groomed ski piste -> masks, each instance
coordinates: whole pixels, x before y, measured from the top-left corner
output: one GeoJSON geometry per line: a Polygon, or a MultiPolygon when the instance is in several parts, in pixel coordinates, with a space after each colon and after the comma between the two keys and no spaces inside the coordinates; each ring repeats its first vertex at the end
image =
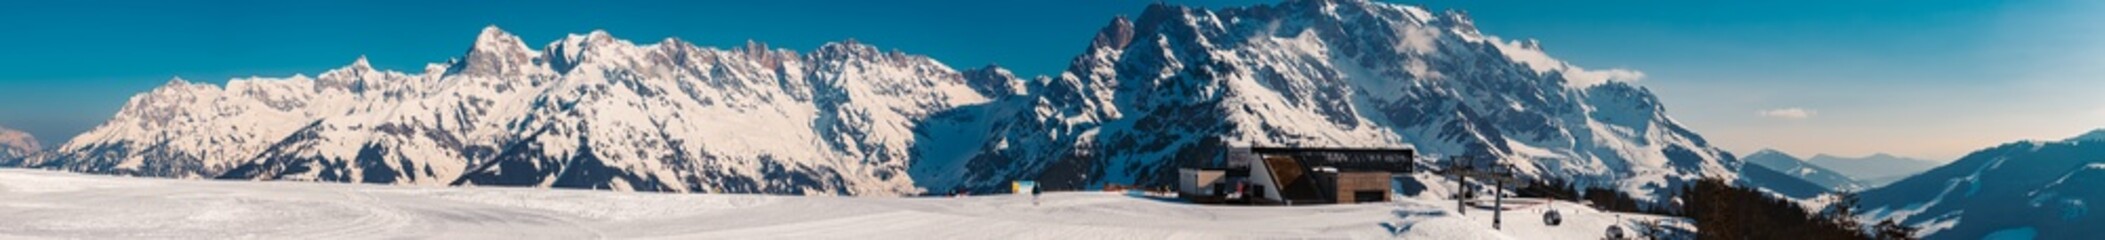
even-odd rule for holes
{"type": "Polygon", "coordinates": [[[0,169],[0,239],[694,239],[1273,239],[1277,238],[1358,239],[1602,239],[1611,224],[1629,229],[1649,220],[1682,230],[1690,224],[1683,218],[1597,211],[1572,202],[1557,201],[1547,206],[1534,199],[1508,201],[1503,229],[1491,229],[1492,211],[1474,207],[1459,215],[1454,201],[1404,198],[1388,203],[1308,206],[1234,206],[1202,205],[1106,192],[1055,192],[1042,195],[1036,204],[1025,195],[997,195],[951,198],[821,197],[724,194],[676,194],[494,187],[426,187],[298,182],[208,181],[121,177],[22,169],[0,169]],[[1563,214],[1563,224],[1546,227],[1541,212],[1551,207],[1563,214]]]}

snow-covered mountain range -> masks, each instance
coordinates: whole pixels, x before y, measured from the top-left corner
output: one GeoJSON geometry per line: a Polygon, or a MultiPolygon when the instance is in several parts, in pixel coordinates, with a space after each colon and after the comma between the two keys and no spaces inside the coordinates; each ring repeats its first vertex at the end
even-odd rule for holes
{"type": "Polygon", "coordinates": [[[1859,213],[1870,222],[1891,219],[1923,229],[1918,234],[1926,239],[2100,239],[2105,237],[2096,227],[2105,224],[2105,215],[2089,213],[2089,203],[2105,200],[2105,164],[2105,128],[2076,137],[2057,141],[2019,141],[1977,151],[1948,164],[1863,193],[1859,213]]]}
{"type": "Polygon", "coordinates": [[[1763,149],[1751,154],[1740,157],[1749,167],[1761,167],[1790,175],[1819,185],[1823,188],[1833,191],[1861,191],[1867,187],[1863,184],[1854,179],[1833,170],[1817,165],[1812,164],[1804,160],[1774,149],[1763,149]]]}
{"type": "Polygon", "coordinates": [[[1118,17],[1105,26],[1061,75],[1021,78],[997,66],[958,70],[933,59],[853,42],[830,43],[806,54],[753,43],[732,49],[701,48],[675,38],[641,45],[601,32],[573,35],[536,49],[496,27],[485,28],[465,56],[410,73],[374,69],[362,59],[319,75],[232,80],[225,87],[178,80],[132,98],[115,117],[25,165],[79,171],[167,177],[356,182],[425,185],[499,185],[656,191],[874,195],[900,195],[951,189],[996,189],[1018,179],[1038,180],[1051,187],[1094,187],[1109,184],[1168,185],[1177,166],[1217,160],[1222,146],[1411,147],[1436,160],[1459,155],[1513,164],[1524,178],[1557,178],[1622,189],[1644,199],[1667,200],[1662,193],[1702,176],[1735,179],[1740,162],[1673,120],[1653,93],[1630,83],[1643,75],[1630,70],[1587,70],[1548,56],[1534,40],[1508,40],[1480,33],[1463,13],[1433,13],[1420,7],[1355,0],[1296,0],[1274,5],[1211,9],[1155,4],[1135,18],[1118,17]]]}
{"type": "Polygon", "coordinates": [[[1154,4],[1136,19],[1118,18],[1102,29],[1088,49],[1062,75],[1038,82],[1020,105],[1032,106],[980,144],[982,150],[952,159],[921,159],[925,161],[965,161],[948,165],[984,166],[963,172],[959,185],[980,186],[1019,177],[1030,177],[1055,184],[1090,185],[1109,183],[1168,184],[1177,161],[1218,151],[1211,140],[1228,145],[1359,147],[1411,146],[1430,156],[1469,156],[1503,161],[1517,166],[1524,177],[1555,177],[1623,188],[1644,197],[1701,176],[1732,178],[1739,162],[1668,117],[1654,94],[1628,83],[1637,74],[1624,70],[1586,70],[1548,57],[1534,41],[1512,41],[1481,34],[1463,13],[1433,13],[1417,7],[1361,1],[1291,1],[1284,4],[1214,10],[1154,4]],[[1001,175],[1018,169],[1026,175],[1001,175]]]}
{"type": "Polygon", "coordinates": [[[43,151],[43,148],[35,137],[28,133],[4,127],[0,127],[0,166],[4,166],[14,164],[26,158],[35,156],[43,151]]]}
{"type": "Polygon", "coordinates": [[[67,142],[53,157],[35,165],[81,171],[172,177],[304,180],[429,185],[495,185],[669,191],[887,195],[915,192],[904,171],[913,137],[912,124],[935,112],[989,100],[969,83],[1012,79],[972,79],[927,57],[886,51],[855,42],[832,43],[807,54],[769,48],[757,43],[738,49],[701,48],[672,38],[653,44],[635,44],[601,32],[570,36],[535,51],[517,37],[495,27],[485,28],[462,59],[431,65],[417,74],[377,70],[364,60],[312,77],[234,80],[225,87],[176,80],[132,99],[112,120],[67,142]]]}

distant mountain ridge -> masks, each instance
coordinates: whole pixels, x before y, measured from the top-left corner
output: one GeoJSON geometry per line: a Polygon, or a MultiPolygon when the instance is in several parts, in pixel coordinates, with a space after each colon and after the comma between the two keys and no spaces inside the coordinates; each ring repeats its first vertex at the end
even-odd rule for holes
{"type": "Polygon", "coordinates": [[[1826,186],[1812,182],[1797,176],[1766,167],[1753,164],[1747,164],[1738,171],[1739,177],[1737,184],[1744,186],[1749,186],[1785,198],[1799,200],[1805,200],[1814,199],[1836,191],[1826,186]]]}
{"type": "Polygon", "coordinates": [[[28,133],[0,126],[0,166],[4,166],[16,164],[25,159],[41,153],[44,149],[33,135],[28,133]]]}
{"type": "Polygon", "coordinates": [[[1815,165],[1827,168],[1859,181],[1868,186],[1882,186],[1902,178],[1934,168],[1944,164],[1939,162],[1899,156],[1883,153],[1878,153],[1862,157],[1844,157],[1825,154],[1819,154],[1805,160],[1815,165]]]}
{"type": "Polygon", "coordinates": [[[1740,157],[1749,166],[1757,166],[1772,170],[1811,182],[1831,191],[1859,191],[1867,188],[1864,184],[1855,179],[1821,166],[1813,164],[1778,150],[1770,149],[1763,149],[1751,154],[1740,157]]]}
{"type": "Polygon", "coordinates": [[[1992,236],[2030,236],[2040,239],[2105,239],[2105,231],[2099,231],[2098,226],[2105,226],[2105,214],[2094,213],[2089,203],[2105,200],[2105,153],[2104,128],[2078,137],[2055,141],[2019,141],[1976,151],[1951,163],[1863,193],[1859,218],[1873,222],[1888,219],[1923,228],[1918,234],[1926,239],[1982,239],[1992,236]]]}

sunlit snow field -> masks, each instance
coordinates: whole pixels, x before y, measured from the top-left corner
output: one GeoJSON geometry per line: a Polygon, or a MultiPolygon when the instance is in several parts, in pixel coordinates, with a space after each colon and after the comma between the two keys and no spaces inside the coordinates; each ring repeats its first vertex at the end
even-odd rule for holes
{"type": "Polygon", "coordinates": [[[1028,197],[1003,195],[961,198],[884,198],[816,197],[719,194],[669,194],[511,188],[442,188],[294,182],[238,182],[133,178],[18,169],[0,169],[0,238],[307,239],[621,239],[644,238],[691,239],[1167,239],[1274,238],[1553,239],[1599,239],[1608,224],[1657,217],[1603,213],[1559,201],[1556,208],[1566,213],[1564,226],[1543,227],[1539,205],[1508,211],[1505,231],[1490,229],[1490,211],[1471,209],[1466,216],[1453,213],[1453,202],[1405,199],[1395,203],[1288,207],[1202,206],[1095,192],[1049,193],[1035,206],[1028,197]]]}

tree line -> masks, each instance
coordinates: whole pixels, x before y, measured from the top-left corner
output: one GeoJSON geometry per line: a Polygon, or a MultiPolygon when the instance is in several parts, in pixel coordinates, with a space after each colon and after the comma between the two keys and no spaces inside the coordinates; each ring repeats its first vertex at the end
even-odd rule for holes
{"type": "Polygon", "coordinates": [[[1834,202],[1827,208],[1816,211],[1807,208],[1791,200],[1774,196],[1749,187],[1739,186],[1722,179],[1703,179],[1680,189],[1675,197],[1680,200],[1677,206],[1651,206],[1616,190],[1599,187],[1588,187],[1581,189],[1570,183],[1553,179],[1546,181],[1539,181],[1514,189],[1515,195],[1586,202],[1601,210],[1687,217],[1695,223],[1697,239],[1737,240],[1742,239],[1765,239],[1844,240],[1850,239],[1913,240],[1915,228],[1903,225],[1889,219],[1867,226],[1855,220],[1857,198],[1854,192],[1841,192],[1831,196],[1834,202]]]}

